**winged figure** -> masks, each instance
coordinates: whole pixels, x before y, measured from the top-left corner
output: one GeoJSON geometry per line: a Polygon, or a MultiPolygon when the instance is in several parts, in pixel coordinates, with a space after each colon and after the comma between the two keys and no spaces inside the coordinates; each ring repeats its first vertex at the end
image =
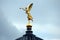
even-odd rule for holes
{"type": "Polygon", "coordinates": [[[32,2],[30,5],[29,5],[25,8],[19,8],[25,11],[27,15],[28,21],[32,20],[33,22],[33,18],[30,12],[32,8],[33,4],[32,2]]]}

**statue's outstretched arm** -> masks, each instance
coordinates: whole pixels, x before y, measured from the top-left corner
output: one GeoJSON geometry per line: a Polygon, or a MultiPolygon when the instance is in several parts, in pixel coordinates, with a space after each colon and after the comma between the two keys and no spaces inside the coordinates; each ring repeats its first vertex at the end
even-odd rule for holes
{"type": "Polygon", "coordinates": [[[19,8],[21,9],[25,11],[27,11],[23,8],[19,8]]]}

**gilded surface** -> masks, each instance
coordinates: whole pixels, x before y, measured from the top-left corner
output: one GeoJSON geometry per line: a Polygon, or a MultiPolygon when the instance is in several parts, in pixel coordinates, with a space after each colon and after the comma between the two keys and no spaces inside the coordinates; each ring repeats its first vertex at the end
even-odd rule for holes
{"type": "Polygon", "coordinates": [[[33,18],[30,12],[33,5],[33,3],[32,3],[25,8],[19,8],[25,11],[27,15],[28,20],[28,24],[30,24],[30,20],[33,21],[33,18]]]}

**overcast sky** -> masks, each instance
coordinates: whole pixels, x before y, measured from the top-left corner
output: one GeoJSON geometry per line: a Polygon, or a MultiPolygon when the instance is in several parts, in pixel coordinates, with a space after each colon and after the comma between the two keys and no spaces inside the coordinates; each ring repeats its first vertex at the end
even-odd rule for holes
{"type": "Polygon", "coordinates": [[[33,17],[33,21],[34,20],[32,24],[33,25],[33,29],[31,30],[33,30],[33,34],[34,34],[38,37],[43,38],[45,40],[60,40],[60,0],[0,0],[0,40],[15,40],[15,39],[24,35],[26,30],[26,27],[25,27],[27,23],[27,17],[24,11],[19,9],[19,8],[24,7],[26,7],[28,4],[33,3],[33,7],[32,8],[31,13],[33,17]]]}

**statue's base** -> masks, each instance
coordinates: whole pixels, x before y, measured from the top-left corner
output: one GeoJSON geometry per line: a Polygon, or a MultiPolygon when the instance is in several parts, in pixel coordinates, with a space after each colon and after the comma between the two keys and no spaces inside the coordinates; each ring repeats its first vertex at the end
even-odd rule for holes
{"type": "Polygon", "coordinates": [[[29,28],[27,27],[31,28],[33,26],[31,24],[27,24],[28,25],[25,27],[29,28]]]}
{"type": "Polygon", "coordinates": [[[27,26],[27,31],[31,30],[29,31],[31,31],[32,29],[32,25],[27,25],[26,28],[27,26]]]}

